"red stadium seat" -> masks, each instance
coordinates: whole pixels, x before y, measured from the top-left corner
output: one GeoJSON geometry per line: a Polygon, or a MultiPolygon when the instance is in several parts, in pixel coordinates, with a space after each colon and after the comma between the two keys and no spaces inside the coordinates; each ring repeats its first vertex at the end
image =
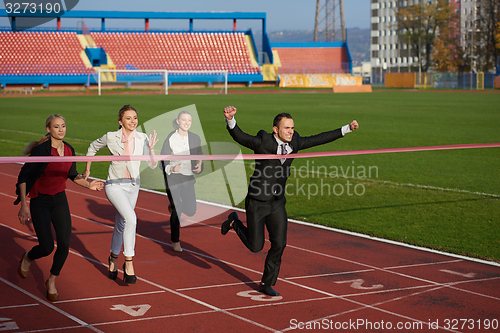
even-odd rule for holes
{"type": "MultiPolygon", "coordinates": [[[[129,65],[138,68],[160,68],[174,70],[178,69],[189,70],[228,70],[232,73],[259,73],[259,69],[251,64],[250,55],[246,46],[245,35],[241,33],[135,33],[126,32],[114,33],[92,32],[90,34],[97,45],[102,46],[119,69],[125,69],[129,65]]],[[[94,69],[87,69],[80,58],[81,46],[74,32],[10,32],[0,31],[0,44],[9,46],[0,49],[0,74],[18,73],[49,74],[67,74],[92,73],[94,69]]]]}
{"type": "Polygon", "coordinates": [[[1,44],[8,46],[0,49],[0,65],[7,65],[1,67],[2,70],[0,74],[10,74],[14,73],[22,75],[43,74],[54,73],[54,65],[64,65],[57,67],[61,74],[67,73],[70,66],[73,66],[73,72],[82,72],[85,67],[79,55],[81,47],[75,33],[65,32],[2,32],[1,37],[1,44]]]}
{"type": "Polygon", "coordinates": [[[178,69],[193,70],[209,69],[216,70],[223,70],[227,68],[232,68],[236,69],[245,67],[252,68],[252,72],[259,73],[258,69],[251,66],[250,56],[244,41],[244,33],[90,33],[96,43],[103,46],[115,64],[120,67],[125,67],[125,64],[135,64],[139,67],[146,66],[174,70],[178,69]]]}

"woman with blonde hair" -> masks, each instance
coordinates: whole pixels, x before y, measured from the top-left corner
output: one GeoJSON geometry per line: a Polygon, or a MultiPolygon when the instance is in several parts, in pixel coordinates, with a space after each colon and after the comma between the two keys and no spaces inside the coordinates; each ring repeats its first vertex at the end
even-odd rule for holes
{"type": "MultiPolygon", "coordinates": [[[[124,277],[124,282],[131,284],[137,283],[132,262],[135,252],[135,238],[137,218],[134,210],[140,189],[140,161],[111,161],[105,187],[105,192],[108,199],[117,210],[111,246],[111,252],[108,258],[109,268],[109,278],[115,280],[117,276],[117,260],[123,245],[123,253],[126,259],[123,265],[124,277]]],[[[100,149],[107,147],[112,155],[150,155],[152,160],[148,162],[149,167],[154,169],[157,163],[153,160],[154,152],[154,147],[157,142],[155,130],[148,138],[146,134],[136,131],[138,124],[138,117],[136,109],[129,105],[125,105],[119,110],[118,117],[119,127],[117,131],[109,132],[89,145],[87,156],[94,156],[100,149]]],[[[83,175],[87,178],[90,173],[91,162],[87,162],[87,166],[83,175]]]]}
{"type": "MultiPolygon", "coordinates": [[[[18,215],[21,224],[25,224],[31,217],[33,225],[39,244],[33,247],[30,251],[23,254],[17,273],[23,278],[27,278],[32,261],[49,255],[54,250],[54,242],[51,227],[52,223],[56,234],[57,246],[54,256],[49,278],[45,282],[48,300],[55,301],[59,299],[55,283],[56,278],[60,273],[68,255],[71,233],[71,217],[65,191],[67,177],[78,185],[93,190],[101,190],[104,186],[103,182],[95,180],[89,183],[82,176],[77,173],[75,162],[47,162],[43,163],[25,163],[20,171],[16,188],[17,199],[14,204],[22,203],[18,215]],[[28,207],[27,196],[30,196],[30,203],[28,207]]],[[[31,142],[23,151],[23,155],[38,156],[75,156],[74,149],[63,140],[66,133],[66,126],[65,119],[59,114],[53,114],[47,118],[46,123],[47,134],[39,140],[31,142]]]]}

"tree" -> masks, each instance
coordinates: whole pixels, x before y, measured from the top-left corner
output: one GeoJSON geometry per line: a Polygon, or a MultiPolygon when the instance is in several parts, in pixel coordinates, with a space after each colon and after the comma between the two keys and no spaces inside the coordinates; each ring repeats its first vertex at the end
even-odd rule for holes
{"type": "MultiPolygon", "coordinates": [[[[399,7],[396,11],[397,27],[400,32],[399,35],[403,42],[409,45],[419,58],[420,64],[423,72],[426,72],[432,65],[432,54],[436,38],[442,30],[446,35],[450,35],[450,26],[458,17],[447,0],[438,0],[436,1],[427,1],[407,7],[399,7]]],[[[446,40],[442,40],[439,44],[445,45],[446,40]]],[[[440,63],[445,63],[445,61],[440,61],[440,63]]],[[[440,51],[439,55],[443,56],[440,51]]]]}
{"type": "Polygon", "coordinates": [[[499,52],[500,50],[500,21],[497,25],[496,34],[496,47],[499,52]]]}
{"type": "Polygon", "coordinates": [[[481,0],[476,3],[478,7],[476,20],[474,23],[474,52],[476,63],[476,70],[486,72],[495,68],[497,59],[500,55],[500,50],[497,45],[498,41],[497,38],[500,21],[500,0],[481,0]]]}
{"type": "Polygon", "coordinates": [[[455,72],[459,69],[461,64],[459,56],[461,52],[459,42],[455,36],[451,36],[449,28],[444,28],[435,40],[435,41],[431,58],[433,62],[433,67],[436,71],[441,72],[455,72]]]}
{"type": "MultiPolygon", "coordinates": [[[[498,53],[500,53],[500,21],[497,25],[496,34],[496,48],[498,53]]],[[[500,56],[498,56],[497,59],[496,74],[499,75],[500,73],[500,56]]]]}

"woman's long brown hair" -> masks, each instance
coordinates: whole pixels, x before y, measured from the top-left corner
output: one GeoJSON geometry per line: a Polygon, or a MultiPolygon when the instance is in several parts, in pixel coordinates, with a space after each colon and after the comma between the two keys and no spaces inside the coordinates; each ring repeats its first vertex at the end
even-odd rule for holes
{"type": "MultiPolygon", "coordinates": [[[[45,134],[40,140],[36,141],[36,140],[31,142],[23,149],[22,154],[23,155],[30,155],[31,152],[34,147],[50,139],[50,133],[45,134]]],[[[46,123],[46,128],[50,128],[52,120],[59,118],[63,119],[65,122],[65,118],[60,114],[52,114],[47,118],[46,123]]]]}

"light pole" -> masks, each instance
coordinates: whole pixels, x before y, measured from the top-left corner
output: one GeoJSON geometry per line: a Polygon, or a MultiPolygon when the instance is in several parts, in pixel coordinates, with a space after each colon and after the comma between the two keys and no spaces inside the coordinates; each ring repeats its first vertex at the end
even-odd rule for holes
{"type": "Polygon", "coordinates": [[[471,32],[471,56],[470,73],[471,79],[470,88],[472,91],[473,87],[473,82],[474,62],[474,35],[475,31],[476,7],[475,0],[473,0],[474,4],[473,2],[471,9],[470,7],[470,16],[471,20],[470,22],[472,27],[471,32]]]}
{"type": "Polygon", "coordinates": [[[474,37],[474,30],[471,30],[471,56],[470,73],[470,90],[474,89],[473,88],[473,72],[474,46],[474,41],[473,43],[474,37]]]}
{"type": "Polygon", "coordinates": [[[418,53],[419,69],[419,81],[421,78],[421,39],[419,35],[419,42],[418,53]]]}

